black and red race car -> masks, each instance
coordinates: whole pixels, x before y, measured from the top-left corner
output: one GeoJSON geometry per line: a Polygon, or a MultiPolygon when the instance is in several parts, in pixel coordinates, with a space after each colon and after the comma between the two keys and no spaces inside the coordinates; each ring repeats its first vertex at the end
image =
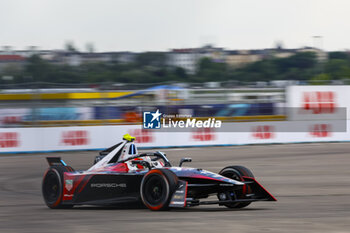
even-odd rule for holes
{"type": "Polygon", "coordinates": [[[42,184],[42,193],[47,206],[51,208],[70,208],[76,205],[114,205],[122,203],[142,203],[151,210],[163,210],[173,207],[185,207],[214,204],[223,205],[230,208],[243,208],[256,201],[277,201],[272,195],[256,181],[251,171],[243,166],[228,166],[221,170],[218,174],[198,168],[181,167],[184,162],[190,162],[191,158],[182,158],[178,167],[172,166],[164,153],[160,152],[138,154],[137,149],[133,142],[135,138],[125,134],[123,141],[103,151],[96,157],[94,166],[85,171],[76,171],[58,157],[47,157],[50,166],[44,176],[42,184]]]}

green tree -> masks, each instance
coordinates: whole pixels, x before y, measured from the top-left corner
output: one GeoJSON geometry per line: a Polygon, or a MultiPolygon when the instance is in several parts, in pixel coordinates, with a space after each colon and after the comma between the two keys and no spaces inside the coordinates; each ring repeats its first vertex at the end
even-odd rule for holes
{"type": "MultiPolygon", "coordinates": [[[[227,64],[215,62],[207,57],[200,60],[198,64],[198,68],[196,74],[187,74],[183,68],[174,68],[166,66],[166,54],[158,52],[148,52],[139,54],[136,58],[136,62],[132,63],[124,64],[116,62],[96,63],[86,63],[79,66],[74,66],[54,64],[42,59],[38,56],[33,56],[28,59],[24,70],[6,69],[2,71],[15,78],[9,82],[14,83],[33,81],[70,83],[118,82],[133,83],[154,83],[171,81],[188,82],[229,81],[252,82],[259,81],[282,80],[311,80],[314,84],[319,80],[326,82],[333,79],[350,79],[350,60],[348,54],[343,52],[333,52],[329,54],[329,60],[324,63],[318,63],[315,54],[310,52],[298,53],[292,56],[285,58],[281,58],[269,57],[237,69],[228,66],[227,64]],[[23,78],[31,76],[31,80],[23,78]]],[[[76,51],[74,46],[68,50],[76,51]]],[[[7,75],[2,72],[0,75],[7,75]]],[[[0,83],[5,83],[1,79],[0,83]]]]}
{"type": "Polygon", "coordinates": [[[349,59],[349,54],[345,52],[334,51],[336,52],[331,52],[328,54],[328,58],[331,59],[340,59],[345,60],[349,59]]]}
{"type": "Polygon", "coordinates": [[[312,85],[325,85],[329,84],[331,79],[330,76],[330,75],[323,73],[321,74],[319,74],[313,77],[309,80],[312,85]]]}
{"type": "Polygon", "coordinates": [[[50,78],[50,74],[51,70],[55,68],[50,64],[46,61],[42,59],[37,55],[33,55],[27,60],[27,64],[25,69],[26,75],[31,76],[33,80],[33,81],[37,82],[42,81],[42,82],[46,81],[50,81],[53,82],[54,80],[50,78]]]}
{"type": "Polygon", "coordinates": [[[77,49],[72,41],[67,41],[69,42],[66,42],[64,47],[66,51],[73,52],[78,52],[78,49],[77,49]]]}
{"type": "Polygon", "coordinates": [[[222,63],[214,62],[209,58],[205,57],[200,60],[199,64],[199,68],[196,74],[197,77],[196,80],[201,80],[202,82],[211,81],[223,81],[227,79],[228,72],[227,71],[227,67],[225,63],[222,63]]]}
{"type": "Polygon", "coordinates": [[[350,78],[350,70],[349,63],[347,60],[337,59],[331,59],[326,63],[325,68],[325,72],[330,75],[331,79],[339,79],[350,78]]]}

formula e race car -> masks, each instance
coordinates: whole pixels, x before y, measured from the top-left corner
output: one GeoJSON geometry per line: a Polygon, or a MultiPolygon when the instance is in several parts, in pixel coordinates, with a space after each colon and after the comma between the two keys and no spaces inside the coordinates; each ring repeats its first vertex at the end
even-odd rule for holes
{"type": "Polygon", "coordinates": [[[243,166],[228,166],[221,170],[218,174],[198,168],[181,167],[184,162],[191,162],[191,158],[182,158],[178,167],[172,166],[164,153],[160,152],[138,154],[134,141],[135,137],[124,135],[123,141],[103,151],[96,157],[94,166],[85,171],[76,171],[58,157],[47,157],[50,166],[43,177],[42,188],[42,193],[47,206],[51,208],[70,208],[76,205],[114,205],[122,203],[140,203],[152,210],[163,210],[173,207],[187,207],[201,205],[217,204],[232,208],[243,208],[256,201],[277,201],[272,195],[256,181],[251,171],[243,166]],[[212,198],[202,200],[211,196],[212,198]]]}

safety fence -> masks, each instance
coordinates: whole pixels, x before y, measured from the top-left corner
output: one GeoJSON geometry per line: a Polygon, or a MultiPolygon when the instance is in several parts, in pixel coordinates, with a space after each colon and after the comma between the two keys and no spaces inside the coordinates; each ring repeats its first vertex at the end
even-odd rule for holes
{"type": "Polygon", "coordinates": [[[339,128],[339,121],[300,121],[296,124],[300,129],[293,131],[295,122],[289,121],[272,121],[269,122],[223,123],[222,129],[201,128],[192,129],[182,132],[166,132],[155,130],[150,130],[142,129],[141,125],[88,126],[72,127],[0,128],[0,153],[23,152],[40,152],[55,151],[88,150],[103,149],[121,141],[123,135],[128,133],[136,137],[136,142],[139,147],[149,148],[199,146],[216,146],[274,143],[294,143],[336,141],[346,141],[350,140],[349,122],[342,122],[343,129],[339,128]],[[232,129],[232,131],[225,131],[224,129],[232,129]]]}

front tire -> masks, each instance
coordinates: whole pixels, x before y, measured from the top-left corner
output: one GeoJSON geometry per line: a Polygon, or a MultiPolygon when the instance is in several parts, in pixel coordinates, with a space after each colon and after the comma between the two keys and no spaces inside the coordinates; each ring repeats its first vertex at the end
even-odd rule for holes
{"type": "Polygon", "coordinates": [[[171,200],[173,194],[176,189],[178,182],[178,178],[172,171],[164,169],[153,169],[148,172],[143,178],[141,183],[140,192],[142,201],[146,207],[152,210],[165,210],[169,208],[169,204],[171,200]]]}
{"type": "MultiPolygon", "coordinates": [[[[251,177],[254,178],[254,176],[252,172],[247,168],[243,166],[229,166],[222,169],[219,173],[219,174],[225,177],[239,181],[244,181],[243,176],[251,177]]],[[[239,203],[225,204],[224,204],[226,207],[231,208],[243,208],[251,204],[251,202],[237,202],[239,203]]],[[[238,197],[243,199],[245,195],[251,193],[251,188],[247,185],[246,184],[242,191],[238,197]]]]}
{"type": "Polygon", "coordinates": [[[71,167],[67,166],[51,166],[46,172],[43,179],[42,186],[42,192],[45,202],[48,207],[53,209],[64,208],[71,208],[74,206],[72,205],[63,205],[62,203],[63,189],[63,176],[64,172],[70,172],[74,171],[71,167]]]}

